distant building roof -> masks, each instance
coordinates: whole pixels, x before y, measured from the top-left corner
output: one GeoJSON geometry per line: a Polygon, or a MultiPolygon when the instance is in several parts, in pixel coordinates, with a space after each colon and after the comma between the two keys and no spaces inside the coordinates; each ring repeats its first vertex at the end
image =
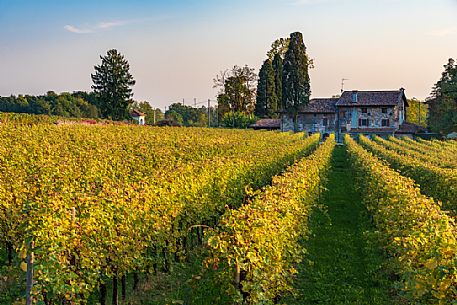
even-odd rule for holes
{"type": "Polygon", "coordinates": [[[403,122],[402,124],[396,133],[405,134],[415,134],[421,132],[426,132],[426,128],[416,124],[407,122],[403,122]]]}
{"type": "MultiPolygon", "coordinates": [[[[339,99],[340,98],[312,98],[314,99],[310,99],[309,104],[300,108],[298,112],[301,113],[335,113],[336,111],[336,106],[335,106],[339,99]]],[[[282,110],[278,112],[280,113],[284,113],[287,111],[282,110]]]]}
{"type": "Polygon", "coordinates": [[[310,100],[308,105],[300,109],[299,108],[299,112],[304,113],[334,113],[336,112],[336,108],[335,106],[339,99],[337,98],[315,98],[310,100]]]}
{"type": "Polygon", "coordinates": [[[145,116],[145,114],[136,109],[133,109],[131,113],[132,118],[133,117],[136,117],[145,116]]]}
{"type": "Polygon", "coordinates": [[[256,122],[256,123],[249,126],[250,128],[259,129],[280,129],[280,124],[281,120],[279,119],[261,119],[256,122]]]}
{"type": "Polygon", "coordinates": [[[402,98],[406,103],[406,99],[403,88],[398,90],[384,91],[344,91],[335,106],[394,106],[398,105],[402,98]],[[356,94],[356,98],[352,97],[356,94]]]}

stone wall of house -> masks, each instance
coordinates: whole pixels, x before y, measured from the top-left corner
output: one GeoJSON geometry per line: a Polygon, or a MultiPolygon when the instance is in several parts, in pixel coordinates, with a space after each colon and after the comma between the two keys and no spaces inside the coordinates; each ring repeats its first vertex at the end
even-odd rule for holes
{"type": "MultiPolygon", "coordinates": [[[[290,115],[286,114],[282,114],[281,117],[281,131],[293,131],[294,129],[293,117],[290,115]]],[[[302,131],[303,130],[303,126],[301,126],[302,129],[300,130],[300,124],[299,127],[299,131],[302,131]]]]}
{"type": "Polygon", "coordinates": [[[305,130],[309,132],[314,132],[329,133],[335,131],[335,120],[336,114],[329,114],[317,113],[315,114],[303,114],[302,119],[303,125],[305,130]],[[326,119],[326,125],[324,124],[326,119]]]}
{"type": "MultiPolygon", "coordinates": [[[[318,113],[314,114],[299,114],[297,119],[298,123],[298,131],[305,131],[314,133],[317,132],[326,133],[330,133],[335,132],[336,121],[335,120],[335,114],[327,114],[318,113]],[[327,119],[327,126],[324,125],[324,119],[327,119]]],[[[281,131],[294,131],[293,117],[283,113],[281,123],[281,131]]]]}
{"type": "Polygon", "coordinates": [[[367,108],[367,113],[362,112],[362,107],[341,107],[339,110],[340,121],[340,125],[343,130],[349,130],[353,128],[398,128],[399,124],[399,114],[398,107],[397,106],[393,107],[363,107],[363,108],[367,108]],[[369,126],[359,126],[359,119],[368,119],[369,126]],[[388,119],[388,126],[382,126],[382,119],[388,119]],[[383,108],[387,109],[383,114],[383,108]]]}

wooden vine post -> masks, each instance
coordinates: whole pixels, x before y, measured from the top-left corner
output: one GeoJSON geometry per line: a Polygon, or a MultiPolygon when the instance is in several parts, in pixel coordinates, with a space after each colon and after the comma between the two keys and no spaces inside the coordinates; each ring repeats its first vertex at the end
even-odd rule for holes
{"type": "Polygon", "coordinates": [[[240,281],[241,281],[240,276],[241,272],[240,270],[240,266],[238,262],[239,261],[236,261],[236,265],[235,278],[235,285],[237,289],[240,289],[241,288],[240,281]]]}
{"type": "Polygon", "coordinates": [[[33,303],[32,288],[33,290],[33,276],[34,268],[33,263],[34,265],[34,256],[33,251],[34,243],[35,242],[31,241],[28,244],[28,248],[26,260],[27,267],[26,278],[26,305],[32,305],[33,303]]]}

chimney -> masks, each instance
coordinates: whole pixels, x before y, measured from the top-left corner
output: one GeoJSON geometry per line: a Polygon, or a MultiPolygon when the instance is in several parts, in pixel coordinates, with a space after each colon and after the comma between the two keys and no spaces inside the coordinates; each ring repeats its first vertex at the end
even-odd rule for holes
{"type": "Polygon", "coordinates": [[[353,90],[352,93],[352,103],[357,103],[358,99],[358,92],[357,90],[353,90]]]}

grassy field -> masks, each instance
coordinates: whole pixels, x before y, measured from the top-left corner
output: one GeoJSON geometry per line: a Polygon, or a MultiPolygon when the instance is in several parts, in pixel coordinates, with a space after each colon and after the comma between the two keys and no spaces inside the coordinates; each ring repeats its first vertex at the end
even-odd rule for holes
{"type": "Polygon", "coordinates": [[[295,297],[290,297],[283,299],[286,304],[384,304],[397,304],[392,297],[392,282],[385,270],[386,259],[381,247],[376,241],[375,231],[365,208],[362,204],[360,195],[355,188],[355,182],[344,146],[335,147],[326,191],[322,195],[320,205],[315,208],[310,220],[311,237],[304,242],[308,253],[299,269],[299,274],[295,284],[297,293],[295,297]]]}

